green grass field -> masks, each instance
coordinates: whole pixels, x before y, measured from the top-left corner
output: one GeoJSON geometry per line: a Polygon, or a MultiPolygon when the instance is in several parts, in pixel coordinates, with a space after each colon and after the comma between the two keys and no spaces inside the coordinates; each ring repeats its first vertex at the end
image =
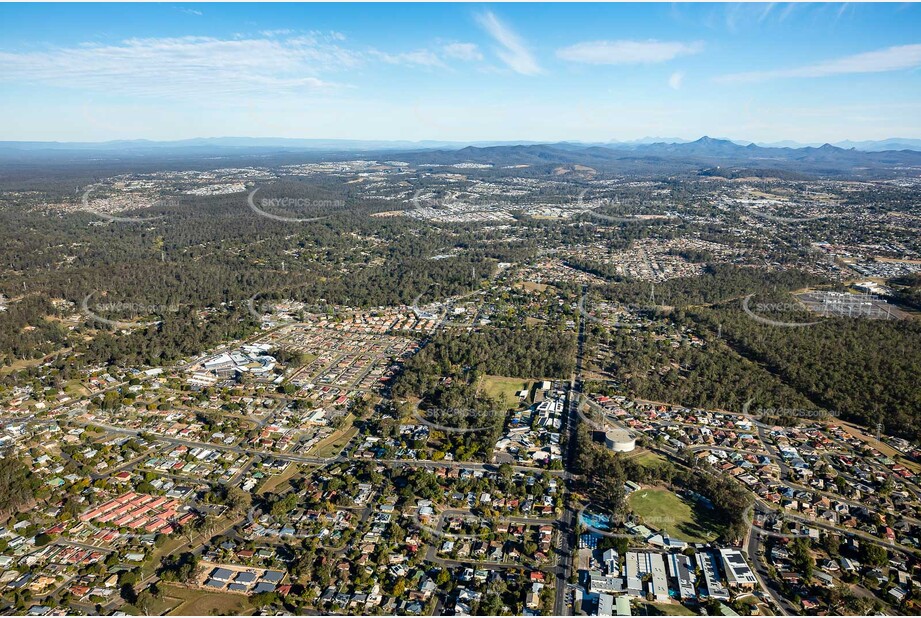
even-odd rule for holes
{"type": "Polygon", "coordinates": [[[715,520],[710,510],[665,489],[642,489],[629,495],[628,502],[630,509],[646,527],[667,533],[674,538],[690,542],[708,542],[714,540],[721,533],[721,528],[715,520]]]}
{"type": "Polygon", "coordinates": [[[528,281],[522,281],[515,284],[522,289],[529,292],[535,292],[542,293],[552,286],[544,284],[528,281]]]}
{"type": "Polygon", "coordinates": [[[152,575],[160,565],[161,560],[164,556],[169,555],[176,551],[186,543],[185,539],[179,536],[173,536],[166,541],[163,546],[155,549],[151,553],[147,558],[142,566],[142,575],[145,577],[152,575]]]}
{"type": "Polygon", "coordinates": [[[163,587],[164,595],[181,600],[181,604],[171,611],[169,615],[180,616],[206,616],[216,614],[224,615],[229,614],[248,614],[251,610],[247,596],[227,593],[213,593],[168,585],[163,587]]]}
{"type": "Polygon", "coordinates": [[[358,432],[358,428],[353,425],[355,418],[352,414],[349,414],[344,421],[343,427],[315,445],[308,454],[319,457],[332,457],[337,455],[358,432]]]}
{"type": "Polygon", "coordinates": [[[697,614],[683,605],[676,603],[658,603],[646,602],[642,604],[638,615],[646,615],[653,616],[657,615],[674,616],[693,616],[697,614]]]}
{"type": "Polygon", "coordinates": [[[289,482],[299,471],[299,466],[294,463],[290,463],[281,473],[268,477],[258,491],[259,494],[282,493],[287,490],[289,482]]]}
{"type": "Polygon", "coordinates": [[[136,606],[129,604],[122,606],[121,610],[131,615],[140,616],[146,615],[155,616],[167,615],[181,604],[184,600],[162,594],[161,593],[151,606],[146,609],[146,613],[136,606]]]}
{"type": "Polygon", "coordinates": [[[515,392],[525,389],[530,390],[533,383],[529,381],[518,378],[511,378],[499,376],[484,376],[481,387],[483,392],[488,396],[505,406],[512,407],[516,406],[519,401],[515,392]]]}
{"type": "Polygon", "coordinates": [[[626,458],[634,461],[640,465],[647,468],[654,468],[660,465],[666,461],[662,456],[644,449],[639,449],[627,455],[626,458]]]}

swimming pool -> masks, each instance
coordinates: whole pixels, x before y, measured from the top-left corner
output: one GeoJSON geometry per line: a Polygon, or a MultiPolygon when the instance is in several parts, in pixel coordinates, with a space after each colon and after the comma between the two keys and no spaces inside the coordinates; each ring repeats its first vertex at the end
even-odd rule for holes
{"type": "Polygon", "coordinates": [[[610,524],[610,518],[605,515],[582,511],[581,518],[583,524],[590,526],[599,530],[608,531],[611,529],[610,524]]]}

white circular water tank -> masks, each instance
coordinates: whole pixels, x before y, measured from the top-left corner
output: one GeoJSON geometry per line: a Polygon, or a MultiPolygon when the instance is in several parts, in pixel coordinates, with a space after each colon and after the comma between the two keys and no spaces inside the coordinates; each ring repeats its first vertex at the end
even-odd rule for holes
{"type": "Polygon", "coordinates": [[[629,452],[635,449],[636,444],[635,439],[628,431],[621,429],[611,429],[605,432],[605,446],[610,449],[616,452],[629,452]]]}

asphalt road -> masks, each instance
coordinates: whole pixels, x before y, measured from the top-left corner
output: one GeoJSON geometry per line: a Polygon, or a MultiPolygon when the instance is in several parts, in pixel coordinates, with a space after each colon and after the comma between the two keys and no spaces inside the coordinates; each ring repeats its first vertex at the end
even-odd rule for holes
{"type": "Polygon", "coordinates": [[[754,573],[761,587],[773,602],[775,611],[778,607],[783,615],[792,616],[800,614],[795,607],[784,597],[776,583],[770,576],[764,563],[758,554],[761,548],[761,538],[758,529],[752,526],[749,531],[745,544],[750,562],[754,565],[754,573]]]}
{"type": "MultiPolygon", "coordinates": [[[[566,603],[566,589],[569,575],[572,568],[577,541],[575,537],[577,510],[569,490],[570,477],[567,473],[564,484],[564,510],[560,524],[560,533],[559,560],[557,572],[556,591],[553,614],[559,616],[568,616],[571,609],[566,603]]],[[[567,449],[564,466],[567,471],[573,469],[577,458],[576,437],[579,419],[578,408],[582,390],[582,371],[585,334],[585,319],[579,319],[578,342],[575,373],[571,380],[568,400],[566,428],[567,434],[567,449]]],[[[583,285],[583,296],[586,289],[583,285]]]]}

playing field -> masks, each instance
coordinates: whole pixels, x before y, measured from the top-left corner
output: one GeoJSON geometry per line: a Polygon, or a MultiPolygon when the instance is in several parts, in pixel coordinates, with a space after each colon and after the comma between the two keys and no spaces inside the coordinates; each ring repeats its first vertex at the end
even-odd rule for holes
{"type": "Polygon", "coordinates": [[[517,282],[516,286],[518,286],[524,290],[530,292],[535,292],[542,293],[546,291],[550,286],[546,284],[539,283],[528,281],[517,282]]]}
{"type": "Polygon", "coordinates": [[[517,378],[511,378],[499,376],[487,376],[483,379],[481,388],[486,395],[506,406],[511,407],[516,406],[519,400],[515,392],[525,389],[530,390],[532,383],[528,381],[517,378]]]}
{"type": "Polygon", "coordinates": [[[642,489],[629,495],[628,502],[630,509],[640,522],[652,529],[668,533],[671,537],[689,542],[708,542],[714,540],[722,529],[714,519],[712,511],[704,506],[683,498],[668,490],[662,489],[642,489]]]}

